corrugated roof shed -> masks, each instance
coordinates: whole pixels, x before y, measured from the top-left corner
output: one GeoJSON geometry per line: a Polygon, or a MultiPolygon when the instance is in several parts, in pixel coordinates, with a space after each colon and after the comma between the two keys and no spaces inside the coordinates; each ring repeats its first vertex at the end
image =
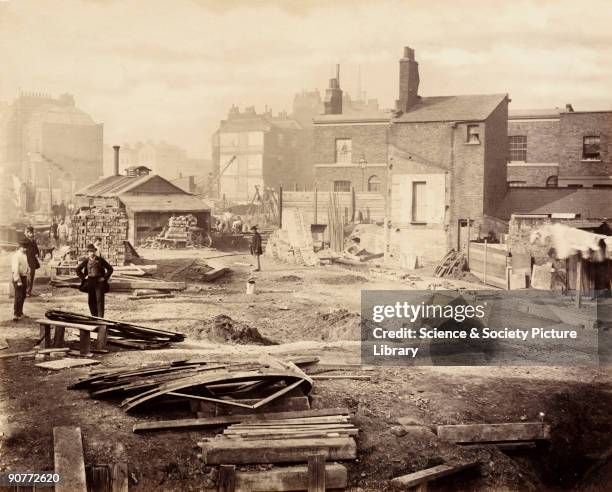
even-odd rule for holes
{"type": "Polygon", "coordinates": [[[399,123],[410,122],[465,121],[483,121],[492,113],[503,100],[507,98],[507,94],[492,94],[488,95],[470,95],[427,97],[420,98],[419,102],[407,112],[392,121],[399,123]]]}
{"type": "Polygon", "coordinates": [[[610,190],[603,188],[509,188],[495,214],[500,219],[509,219],[512,214],[535,214],[574,213],[579,214],[582,219],[595,218],[612,218],[612,203],[610,190]]]}

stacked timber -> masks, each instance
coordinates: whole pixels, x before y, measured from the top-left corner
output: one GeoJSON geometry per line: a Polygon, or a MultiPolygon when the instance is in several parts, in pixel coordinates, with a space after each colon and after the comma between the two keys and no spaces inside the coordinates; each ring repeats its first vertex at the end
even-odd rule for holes
{"type": "Polygon", "coordinates": [[[166,347],[172,342],[179,342],[184,340],[185,336],[180,333],[148,327],[141,326],[125,322],[112,320],[58,310],[50,310],[45,313],[46,318],[55,321],[60,321],[85,325],[102,326],[106,326],[107,330],[107,343],[123,347],[141,349],[154,349],[166,347]]]}
{"type": "Polygon", "coordinates": [[[338,198],[336,193],[330,193],[329,196],[328,219],[328,227],[330,242],[330,247],[333,251],[340,252],[344,251],[344,220],[338,198]]]}
{"type": "Polygon", "coordinates": [[[87,245],[93,243],[96,237],[102,237],[102,253],[106,260],[113,265],[123,265],[131,259],[131,249],[126,246],[128,239],[128,219],[124,210],[118,207],[94,207],[82,209],[72,217],[72,224],[74,233],[73,248],[78,257],[83,257],[87,255],[87,245]]]}
{"type": "Polygon", "coordinates": [[[467,266],[467,262],[463,253],[451,249],[445,256],[436,267],[434,270],[434,276],[439,277],[447,277],[464,270],[467,266]]]}

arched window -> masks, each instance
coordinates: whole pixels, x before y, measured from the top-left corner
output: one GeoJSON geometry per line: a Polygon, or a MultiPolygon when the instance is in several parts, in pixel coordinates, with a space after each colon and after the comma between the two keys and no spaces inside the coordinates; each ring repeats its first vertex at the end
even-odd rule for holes
{"type": "Polygon", "coordinates": [[[373,192],[380,192],[381,190],[381,183],[382,185],[380,178],[376,175],[372,175],[368,180],[368,191],[373,192]]]}
{"type": "Polygon", "coordinates": [[[558,176],[551,176],[547,178],[546,183],[546,187],[550,187],[554,188],[558,187],[558,176]]]}

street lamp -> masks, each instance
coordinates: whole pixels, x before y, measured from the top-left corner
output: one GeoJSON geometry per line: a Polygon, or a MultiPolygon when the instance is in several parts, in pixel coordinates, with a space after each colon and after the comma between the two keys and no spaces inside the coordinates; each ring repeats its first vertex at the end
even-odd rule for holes
{"type": "Polygon", "coordinates": [[[365,184],[365,171],[367,167],[367,161],[365,157],[365,155],[363,155],[360,159],[358,164],[362,172],[362,191],[366,191],[365,184]]]}

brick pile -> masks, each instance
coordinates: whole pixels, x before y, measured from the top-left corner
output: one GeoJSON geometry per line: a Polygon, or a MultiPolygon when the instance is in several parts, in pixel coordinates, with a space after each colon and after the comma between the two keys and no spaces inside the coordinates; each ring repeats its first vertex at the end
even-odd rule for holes
{"type": "Polygon", "coordinates": [[[125,243],[128,239],[128,219],[124,210],[117,207],[95,207],[82,210],[72,217],[74,236],[72,247],[78,257],[87,256],[87,245],[94,242],[95,237],[102,237],[102,242],[101,250],[106,260],[113,265],[123,265],[132,258],[125,243]]]}

